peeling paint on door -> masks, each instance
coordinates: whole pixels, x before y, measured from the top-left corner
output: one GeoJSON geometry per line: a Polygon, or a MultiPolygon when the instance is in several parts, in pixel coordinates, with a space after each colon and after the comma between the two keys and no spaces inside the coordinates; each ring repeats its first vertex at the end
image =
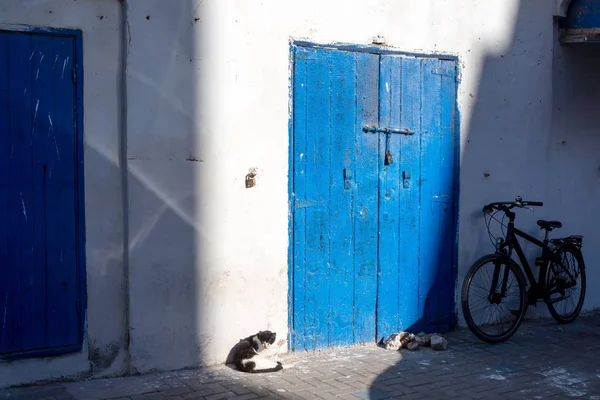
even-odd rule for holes
{"type": "Polygon", "coordinates": [[[455,180],[455,96],[454,61],[304,47],[296,47],[295,51],[292,143],[292,225],[293,251],[291,277],[293,312],[291,329],[293,349],[313,349],[370,342],[403,329],[448,330],[454,318],[455,180]],[[442,68],[446,73],[435,73],[442,68]]]}
{"type": "Polygon", "coordinates": [[[11,358],[78,351],[82,343],[83,329],[81,284],[83,276],[79,259],[83,232],[79,212],[83,211],[80,194],[80,175],[78,114],[80,110],[78,86],[75,79],[62,80],[63,73],[77,68],[74,62],[78,44],[76,36],[34,32],[16,32],[2,31],[0,35],[0,54],[6,55],[0,62],[0,100],[0,158],[4,164],[0,170],[0,186],[5,189],[0,197],[0,251],[0,293],[5,293],[2,327],[0,334],[0,358],[11,358]],[[62,71],[53,67],[58,62],[62,62],[62,71]]]}

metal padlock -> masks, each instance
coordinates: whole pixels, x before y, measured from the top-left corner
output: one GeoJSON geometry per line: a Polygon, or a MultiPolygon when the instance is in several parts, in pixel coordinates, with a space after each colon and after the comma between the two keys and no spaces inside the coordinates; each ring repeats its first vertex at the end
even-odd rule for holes
{"type": "Polygon", "coordinates": [[[385,154],[384,165],[389,165],[393,163],[393,158],[390,150],[388,149],[385,154]]]}

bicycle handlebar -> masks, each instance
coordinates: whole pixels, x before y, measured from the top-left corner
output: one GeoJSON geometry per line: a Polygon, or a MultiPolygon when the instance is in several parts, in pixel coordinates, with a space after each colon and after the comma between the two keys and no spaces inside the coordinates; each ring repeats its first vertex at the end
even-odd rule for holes
{"type": "Polygon", "coordinates": [[[515,201],[505,202],[496,202],[490,203],[484,206],[482,210],[484,213],[495,209],[499,211],[507,211],[515,207],[523,208],[529,206],[543,206],[543,202],[535,201],[523,201],[519,195],[515,201]]]}
{"type": "Polygon", "coordinates": [[[543,206],[543,202],[535,201],[529,201],[524,205],[535,206],[541,206],[539,207],[543,206]]]}

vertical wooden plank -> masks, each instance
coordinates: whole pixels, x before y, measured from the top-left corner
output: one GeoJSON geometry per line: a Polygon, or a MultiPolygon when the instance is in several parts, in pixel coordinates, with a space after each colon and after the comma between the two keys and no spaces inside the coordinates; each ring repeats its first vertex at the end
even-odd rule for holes
{"type": "Polygon", "coordinates": [[[48,65],[52,66],[52,38],[44,35],[33,35],[31,44],[33,48],[30,63],[30,82],[32,94],[32,103],[33,111],[31,132],[28,136],[29,148],[27,172],[31,180],[24,190],[25,204],[31,203],[31,207],[27,207],[30,212],[30,217],[33,234],[33,242],[30,250],[33,264],[35,303],[34,302],[35,334],[35,349],[41,349],[49,347],[48,324],[51,319],[57,317],[53,305],[54,300],[48,290],[48,280],[53,278],[47,268],[47,247],[48,239],[46,229],[47,209],[46,211],[47,198],[43,165],[46,161],[46,151],[49,145],[48,134],[48,121],[47,116],[53,105],[51,78],[48,74],[48,65]]]}
{"type": "MultiPolygon", "coordinates": [[[[9,128],[11,140],[9,163],[11,186],[9,198],[9,262],[8,267],[18,271],[18,282],[15,283],[20,294],[14,298],[14,304],[18,304],[20,317],[18,333],[21,341],[20,350],[35,346],[35,330],[37,325],[35,320],[36,300],[33,254],[33,208],[31,198],[32,185],[31,166],[32,159],[31,144],[32,117],[34,112],[31,102],[31,79],[30,60],[35,56],[30,34],[10,34],[7,60],[8,67],[10,106],[10,124],[9,128]]],[[[43,301],[38,298],[38,305],[43,301]]]]}
{"type": "Polygon", "coordinates": [[[306,208],[306,303],[305,307],[306,335],[305,348],[313,350],[327,345],[328,341],[329,281],[328,277],[329,271],[329,184],[328,173],[330,162],[330,143],[331,121],[330,99],[331,91],[331,68],[328,51],[319,49],[313,51],[307,74],[307,154],[306,179],[308,183],[306,189],[306,199],[315,205],[306,208]]]}
{"type": "Polygon", "coordinates": [[[401,115],[402,126],[416,132],[411,136],[402,136],[401,141],[401,150],[399,179],[400,183],[399,220],[399,233],[400,249],[398,262],[399,270],[398,292],[399,296],[399,325],[398,330],[406,330],[417,327],[420,315],[419,310],[419,275],[420,205],[420,183],[421,173],[420,166],[421,160],[420,153],[421,119],[421,63],[419,59],[406,57],[402,59],[402,74],[401,78],[402,96],[401,102],[402,106],[401,115]],[[410,174],[410,179],[406,178],[406,186],[404,182],[404,174],[410,174]]]}
{"type": "Polygon", "coordinates": [[[15,225],[19,225],[19,219],[12,216],[17,212],[14,208],[16,196],[20,185],[20,180],[13,179],[10,161],[13,145],[12,141],[16,139],[15,134],[11,130],[11,112],[10,108],[11,88],[11,80],[9,64],[10,42],[15,35],[6,33],[0,33],[0,155],[3,168],[0,172],[1,186],[2,190],[0,194],[0,209],[2,214],[0,244],[0,353],[11,352],[20,350],[21,342],[19,327],[20,314],[19,291],[19,250],[11,246],[15,245],[14,240],[15,225]]]}
{"type": "MultiPolygon", "coordinates": [[[[400,150],[400,135],[379,133],[379,143],[379,251],[378,255],[379,269],[377,288],[377,338],[386,337],[398,330],[399,308],[398,277],[398,264],[400,245],[398,234],[399,208],[399,172],[402,161],[400,150]],[[389,150],[392,157],[391,164],[385,165],[385,153],[389,150]]],[[[401,100],[401,58],[394,56],[382,56],[380,64],[380,83],[379,87],[380,99],[380,119],[379,123],[380,127],[400,128],[401,100]]]]}
{"type": "Polygon", "coordinates": [[[330,193],[330,270],[328,278],[330,283],[329,292],[329,346],[351,345],[353,341],[353,311],[354,301],[353,297],[354,287],[353,255],[354,247],[352,205],[354,162],[354,138],[357,131],[355,126],[356,116],[356,60],[352,52],[336,51],[331,53],[332,82],[331,87],[331,136],[329,179],[330,193]]]}
{"type": "Polygon", "coordinates": [[[76,74],[75,85],[75,112],[74,110],[76,140],[75,145],[76,163],[75,176],[76,198],[76,223],[77,257],[76,261],[77,277],[77,324],[78,336],[77,347],[82,348],[84,337],[84,329],[86,320],[87,300],[87,285],[86,262],[85,197],[84,150],[84,97],[83,48],[83,41],[81,31],[72,36],[74,51],[74,70],[76,74]]]}
{"type": "Polygon", "coordinates": [[[438,273],[438,264],[443,261],[440,256],[441,239],[439,229],[440,217],[439,212],[440,186],[440,173],[441,107],[441,75],[433,73],[441,67],[440,60],[422,60],[422,95],[421,99],[422,119],[421,150],[421,196],[420,201],[421,207],[420,230],[420,260],[419,305],[421,321],[425,328],[431,330],[438,311],[438,289],[441,282],[438,273]]]}
{"type": "Polygon", "coordinates": [[[45,44],[51,62],[42,66],[40,73],[40,81],[47,104],[43,111],[44,145],[39,147],[43,150],[44,160],[37,165],[39,176],[42,181],[45,199],[46,235],[46,266],[49,279],[47,284],[48,296],[48,345],[52,348],[78,344],[78,328],[76,308],[77,288],[77,256],[76,223],[75,148],[76,140],[74,107],[75,91],[72,75],[74,49],[73,38],[47,37],[45,44]]]}
{"type": "Polygon", "coordinates": [[[306,193],[307,117],[307,84],[306,80],[307,68],[306,51],[302,48],[297,48],[295,52],[293,103],[294,118],[293,123],[293,144],[294,148],[293,165],[293,228],[294,244],[293,267],[293,283],[294,287],[293,298],[293,350],[303,350],[305,346],[305,326],[306,280],[305,272],[306,266],[305,262],[306,254],[305,246],[306,234],[306,193]]]}
{"type": "Polygon", "coordinates": [[[7,42],[9,35],[5,33],[0,33],[0,188],[3,188],[0,192],[0,274],[5,278],[0,280],[0,354],[13,346],[8,344],[8,334],[7,325],[5,322],[8,318],[8,312],[9,290],[14,284],[13,270],[8,260],[8,216],[9,212],[8,207],[8,201],[10,188],[10,166],[9,161],[11,144],[9,126],[9,97],[8,90],[9,80],[7,64],[8,54],[8,44],[7,42]]]}
{"type": "Polygon", "coordinates": [[[437,273],[439,282],[438,297],[438,314],[436,320],[437,329],[443,331],[452,329],[455,301],[454,291],[455,285],[455,263],[456,257],[454,253],[456,232],[455,221],[455,192],[457,184],[455,180],[456,175],[456,156],[455,146],[457,142],[456,137],[455,120],[456,100],[455,61],[440,60],[441,72],[441,87],[440,160],[439,170],[440,178],[440,195],[438,205],[440,242],[438,269],[437,273]]]}
{"type": "Polygon", "coordinates": [[[355,144],[355,177],[356,182],[355,199],[353,207],[355,244],[354,263],[355,288],[354,293],[354,305],[355,343],[373,342],[376,334],[377,261],[378,213],[378,163],[379,157],[378,134],[366,133],[361,130],[364,125],[378,125],[379,79],[379,57],[371,54],[357,53],[357,59],[357,114],[355,144]]]}

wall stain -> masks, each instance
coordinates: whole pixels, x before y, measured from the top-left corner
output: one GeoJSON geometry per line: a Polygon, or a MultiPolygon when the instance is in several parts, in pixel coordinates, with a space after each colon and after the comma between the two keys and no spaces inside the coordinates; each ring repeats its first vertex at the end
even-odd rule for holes
{"type": "Polygon", "coordinates": [[[89,348],[89,353],[88,360],[90,361],[91,369],[92,373],[100,372],[110,367],[115,360],[119,353],[121,346],[116,342],[110,342],[110,343],[102,347],[97,346],[96,344],[90,343],[89,348]]]}

